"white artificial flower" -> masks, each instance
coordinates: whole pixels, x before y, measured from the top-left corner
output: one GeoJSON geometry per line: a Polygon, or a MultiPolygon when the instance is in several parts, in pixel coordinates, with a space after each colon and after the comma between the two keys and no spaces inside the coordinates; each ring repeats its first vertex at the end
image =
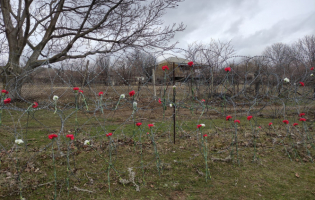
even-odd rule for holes
{"type": "Polygon", "coordinates": [[[90,141],[89,140],[85,140],[84,143],[84,145],[90,145],[90,141]]]}
{"type": "Polygon", "coordinates": [[[203,127],[205,127],[205,124],[199,124],[203,127]]]}
{"type": "Polygon", "coordinates": [[[120,97],[122,99],[126,98],[125,97],[125,94],[121,94],[120,97]]]}
{"type": "Polygon", "coordinates": [[[176,85],[173,85],[173,88],[176,88],[176,85]]]}
{"type": "Polygon", "coordinates": [[[310,76],[314,76],[313,72],[311,75],[310,73],[310,76]]]}
{"type": "Polygon", "coordinates": [[[133,102],[133,107],[136,108],[137,108],[137,102],[133,102]]]}
{"type": "Polygon", "coordinates": [[[25,142],[21,139],[16,139],[15,142],[17,144],[21,144],[25,142]]]}
{"type": "Polygon", "coordinates": [[[60,98],[56,95],[54,95],[53,98],[54,101],[58,100],[60,98]]]}
{"type": "Polygon", "coordinates": [[[169,104],[170,107],[172,107],[172,104],[169,104]]]}
{"type": "Polygon", "coordinates": [[[284,82],[289,83],[291,81],[287,78],[284,78],[284,82]]]}

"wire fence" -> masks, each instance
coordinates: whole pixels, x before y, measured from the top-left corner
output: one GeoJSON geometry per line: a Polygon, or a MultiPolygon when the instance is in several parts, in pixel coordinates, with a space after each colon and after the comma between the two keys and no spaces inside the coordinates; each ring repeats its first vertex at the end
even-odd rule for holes
{"type": "MultiPolygon", "coordinates": [[[[135,149],[133,156],[147,154],[151,157],[132,167],[139,171],[155,166],[159,175],[169,164],[163,161],[171,152],[167,152],[163,143],[197,144],[199,154],[175,162],[190,163],[195,159],[201,158],[206,160],[206,169],[204,173],[206,180],[210,179],[211,162],[223,161],[241,164],[240,155],[249,149],[253,154],[253,161],[258,161],[260,148],[271,148],[280,147],[290,160],[300,159],[306,161],[313,162],[314,154],[314,88],[313,63],[302,59],[292,58],[289,62],[281,63],[264,56],[249,57],[233,56],[219,61],[195,59],[191,54],[185,58],[172,56],[159,62],[148,65],[132,63],[128,66],[122,65],[119,59],[112,62],[112,67],[101,67],[97,64],[84,63],[76,68],[56,67],[46,63],[41,67],[28,71],[23,71],[18,74],[2,72],[3,88],[1,100],[1,131],[2,139],[0,140],[2,173],[10,174],[13,178],[0,182],[5,189],[2,195],[6,196],[10,194],[23,196],[29,187],[37,188],[47,183],[46,178],[30,186],[20,177],[25,177],[28,169],[34,172],[41,167],[32,166],[41,156],[51,155],[54,162],[54,180],[50,184],[55,185],[55,199],[58,193],[57,188],[68,193],[72,187],[70,181],[82,180],[89,181],[96,174],[108,174],[108,178],[118,176],[120,181],[131,182],[136,186],[140,184],[131,177],[133,170],[118,166],[117,162],[127,159],[119,155],[120,146],[129,145],[135,149]],[[79,165],[78,151],[94,152],[104,159],[103,169],[95,170],[92,165],[83,169],[86,177],[79,176],[75,171],[79,165]],[[62,176],[58,174],[55,165],[58,161],[67,163],[62,176]],[[46,137],[53,135],[57,136],[51,141],[46,137]],[[122,179],[128,174],[131,176],[129,180],[122,179]],[[73,135],[74,140],[69,140],[67,135],[73,135]],[[264,137],[270,138],[270,142],[265,142],[264,137]],[[4,167],[12,163],[12,169],[4,167]]],[[[74,186],[76,190],[85,190],[74,186]]],[[[111,184],[108,180],[109,189],[111,184]]]]}

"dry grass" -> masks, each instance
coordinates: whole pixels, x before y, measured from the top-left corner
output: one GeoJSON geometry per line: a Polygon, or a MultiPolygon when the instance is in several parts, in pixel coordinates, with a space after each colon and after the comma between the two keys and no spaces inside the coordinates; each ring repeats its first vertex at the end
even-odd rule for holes
{"type": "MultiPolygon", "coordinates": [[[[133,137],[132,98],[127,95],[130,90],[138,91],[138,87],[118,86],[113,87],[99,86],[83,89],[89,105],[89,111],[86,111],[82,96],[78,101],[81,106],[76,118],[74,107],[74,95],[71,88],[42,86],[39,90],[25,84],[22,95],[29,95],[29,99],[38,100],[41,109],[28,112],[20,111],[14,108],[29,107],[23,103],[15,102],[3,111],[0,138],[1,149],[0,180],[0,196],[4,199],[17,199],[21,195],[27,199],[54,199],[54,179],[51,142],[46,136],[53,133],[60,134],[59,141],[60,149],[55,146],[57,181],[57,199],[231,199],[315,199],[315,181],[313,160],[315,155],[314,140],[305,141],[307,133],[314,137],[313,102],[303,98],[299,104],[289,100],[285,107],[281,104],[262,100],[252,105],[248,99],[237,99],[236,104],[229,104],[219,98],[206,98],[205,109],[202,115],[203,103],[188,96],[190,89],[186,86],[176,86],[178,106],[176,117],[176,144],[173,144],[173,108],[167,108],[164,120],[162,105],[152,98],[153,90],[152,86],[142,86],[136,96],[139,108],[135,116],[135,122],[143,122],[142,142],[143,148],[144,176],[143,181],[140,154],[139,131],[137,127],[135,137],[133,137]],[[205,162],[199,141],[201,137],[196,128],[198,123],[203,123],[207,125],[202,130],[202,134],[208,134],[208,163],[211,174],[211,181],[205,182],[205,162]],[[153,144],[146,134],[149,130],[146,125],[154,122],[154,131],[163,170],[160,177],[157,170],[153,144]],[[110,186],[108,182],[109,141],[105,134],[112,131],[115,147],[113,154],[113,167],[118,171],[110,170],[110,186]],[[70,146],[70,156],[69,197],[67,187],[67,149],[68,138],[64,138],[66,134],[75,134],[76,138],[70,146]],[[234,119],[240,119],[241,123],[237,129],[238,137],[238,158],[236,154],[235,133],[234,124],[225,120],[225,115],[232,115],[234,119]],[[140,192],[136,192],[136,186],[130,183],[122,186],[120,178],[129,179],[128,168],[132,168],[135,173],[135,184],[140,185],[140,192]],[[59,96],[58,107],[60,111],[54,115],[54,106],[45,107],[54,94],[59,96]],[[103,114],[97,106],[98,91],[105,91],[103,114]],[[299,127],[286,126],[282,124],[284,109],[286,118],[292,123],[299,122],[299,127]],[[306,130],[298,119],[299,112],[305,112],[307,115],[306,130]],[[18,148],[14,143],[15,139],[22,137],[26,143],[18,148]],[[119,96],[122,92],[128,97],[121,101],[119,107],[115,110],[119,96]],[[245,117],[253,112],[252,129],[245,117]],[[82,143],[88,138],[93,146],[86,146],[82,143]],[[272,120],[274,129],[267,126],[272,120]],[[254,144],[253,129],[257,136],[254,144]]],[[[172,99],[172,90],[170,86],[166,92],[167,99],[172,99]]],[[[157,88],[157,96],[162,97],[163,86],[157,88]]],[[[202,87],[199,92],[204,95],[208,87],[202,87]]]]}
{"type": "MultiPolygon", "coordinates": [[[[71,169],[69,198],[67,190],[67,156],[61,156],[57,147],[53,148],[56,154],[57,184],[57,199],[64,199],[210,199],[313,199],[315,178],[313,171],[315,167],[308,156],[303,145],[297,145],[297,155],[288,137],[283,137],[286,133],[285,127],[279,121],[275,121],[275,131],[262,125],[263,129],[259,129],[257,141],[257,154],[258,159],[253,162],[254,149],[252,131],[248,122],[244,118],[240,118],[242,123],[238,130],[239,166],[235,152],[235,145],[232,145],[234,130],[221,116],[211,115],[212,119],[202,118],[201,122],[207,124],[206,128],[201,132],[208,134],[209,165],[212,179],[206,183],[205,178],[205,161],[197,139],[195,124],[200,112],[195,113],[193,118],[188,116],[179,119],[178,124],[176,145],[172,143],[172,130],[168,118],[171,114],[170,110],[166,115],[166,120],[160,119],[151,119],[161,117],[161,112],[148,113],[143,111],[137,114],[137,119],[143,119],[145,125],[150,122],[155,122],[158,145],[163,171],[159,177],[155,164],[154,147],[145,134],[143,134],[143,157],[145,174],[143,183],[140,157],[139,132],[135,138],[131,141],[133,127],[131,122],[121,125],[130,114],[126,114],[128,109],[124,108],[111,117],[107,117],[106,130],[113,130],[116,147],[113,155],[115,168],[119,173],[112,170],[110,174],[110,180],[111,194],[109,194],[106,170],[108,166],[107,160],[109,159],[108,138],[104,137],[104,132],[99,132],[102,122],[98,122],[102,117],[101,113],[87,115],[83,112],[79,112],[78,121],[80,129],[74,142],[70,148],[70,163],[71,169]],[[129,179],[128,170],[131,166],[135,174],[135,183],[140,186],[140,192],[136,192],[134,184],[121,185],[119,179],[129,179]],[[82,145],[85,139],[91,139],[92,147],[82,145]],[[233,149],[232,160],[222,161],[230,155],[233,149]],[[285,147],[292,157],[292,162],[285,151],[285,147]],[[285,139],[284,146],[280,141],[285,139]]],[[[59,118],[44,111],[35,112],[35,119],[28,120],[28,129],[22,122],[23,130],[28,130],[27,137],[28,141],[27,151],[23,148],[9,148],[14,136],[11,131],[2,131],[0,142],[5,145],[7,150],[1,152],[0,180],[1,191],[0,195],[5,199],[15,199],[19,197],[20,187],[23,195],[26,199],[52,199],[54,191],[54,180],[51,148],[42,149],[51,142],[46,135],[59,130],[59,125],[54,123],[59,118]],[[51,127],[50,131],[38,123],[51,127]]],[[[65,126],[64,134],[75,133],[73,116],[65,126]]],[[[264,118],[255,118],[257,124],[267,124],[272,119],[264,118]]],[[[67,153],[66,138],[61,137],[61,151],[67,153]]],[[[9,120],[5,118],[4,125],[11,127],[9,120]]],[[[315,150],[308,146],[308,148],[314,156],[315,150]]],[[[294,138],[295,143],[303,138],[294,138]]],[[[182,111],[188,115],[190,111],[182,111]]],[[[312,129],[310,125],[310,132],[314,134],[312,129]]],[[[149,130],[145,127],[144,133],[149,130]]],[[[158,108],[160,104],[154,104],[158,108]]]]}

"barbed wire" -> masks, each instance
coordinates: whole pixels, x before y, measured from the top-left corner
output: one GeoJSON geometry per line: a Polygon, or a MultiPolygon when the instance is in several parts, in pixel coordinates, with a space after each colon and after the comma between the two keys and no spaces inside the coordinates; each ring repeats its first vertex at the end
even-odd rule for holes
{"type": "MultiPolygon", "coordinates": [[[[8,72],[3,67],[1,75],[4,82],[2,88],[8,90],[9,94],[2,93],[1,104],[1,133],[7,137],[0,142],[1,154],[1,163],[8,159],[17,160],[21,159],[16,152],[23,152],[25,161],[16,176],[17,180],[28,166],[45,152],[50,153],[47,149],[53,144],[49,141],[45,142],[38,147],[32,149],[27,146],[32,138],[28,138],[29,132],[38,129],[47,136],[53,133],[59,135],[56,141],[58,154],[63,157],[68,153],[67,159],[73,157],[73,164],[70,168],[71,176],[78,180],[89,181],[71,171],[76,167],[75,161],[76,151],[65,150],[67,133],[75,135],[75,140],[72,144],[81,149],[89,148],[98,154],[102,159],[110,152],[112,158],[110,165],[120,177],[127,175],[127,170],[116,169],[115,165],[121,158],[117,156],[118,147],[127,145],[136,148],[155,145],[159,151],[163,152],[162,143],[166,141],[172,144],[174,133],[177,139],[197,143],[199,155],[184,159],[178,160],[174,163],[190,163],[195,159],[202,157],[203,140],[200,129],[196,128],[196,124],[206,124],[205,132],[210,138],[219,135],[226,144],[220,150],[224,156],[235,155],[231,153],[235,146],[247,143],[239,151],[240,155],[247,148],[254,148],[255,142],[262,132],[266,134],[272,132],[277,135],[272,138],[280,141],[279,146],[284,146],[289,155],[296,151],[303,155],[307,148],[302,150],[297,147],[300,142],[303,146],[314,145],[313,129],[314,121],[311,117],[314,113],[314,76],[312,76],[312,67],[301,58],[294,58],[298,63],[288,63],[276,66],[266,62],[251,62],[256,59],[270,59],[265,56],[229,56],[218,64],[217,68],[188,58],[173,57],[161,62],[147,66],[148,71],[142,71],[132,62],[127,66],[119,67],[121,55],[113,61],[110,69],[105,68],[95,71],[88,68],[96,69],[97,65],[87,67],[83,70],[61,70],[57,68],[47,68],[51,63],[45,62],[38,68],[27,70],[21,68],[21,73],[8,72]],[[244,136],[246,132],[244,127],[238,127],[232,122],[224,119],[229,115],[234,119],[246,120],[246,116],[253,116],[249,132],[254,136],[249,139],[244,136]],[[298,121],[300,113],[305,113],[308,118],[303,124],[303,128],[295,129],[284,126],[282,120],[298,121]],[[154,128],[136,128],[135,122],[140,122],[144,125],[154,123],[154,128]],[[282,135],[266,123],[265,118],[270,119],[276,129],[282,129],[282,135]],[[237,138],[233,135],[235,130],[240,132],[242,140],[237,143],[237,138]],[[147,144],[140,142],[139,132],[145,135],[147,144]],[[75,86],[82,86],[83,93],[72,91],[75,86]],[[12,97],[12,103],[6,105],[3,100],[8,97],[12,97]],[[25,146],[15,144],[16,139],[23,139],[25,146]],[[108,140],[105,134],[113,133],[112,139],[108,140]],[[38,102],[38,107],[32,109],[33,101],[38,102]],[[128,97],[129,92],[135,90],[135,95],[128,97]],[[195,64],[190,67],[187,62],[192,60],[195,64]],[[90,141],[92,145],[83,145],[86,140],[90,141]],[[169,70],[161,70],[164,65],[168,66],[169,70]],[[292,144],[287,141],[292,140],[291,135],[295,135],[292,144]],[[235,58],[245,58],[236,63],[235,58]],[[58,95],[58,100],[53,100],[54,95],[58,95]],[[30,124],[33,119],[38,125],[30,124]],[[127,98],[120,98],[123,93],[127,98]],[[155,140],[150,139],[154,134],[155,140]],[[103,92],[102,97],[97,94],[103,92]],[[145,133],[149,130],[149,136],[145,133]]],[[[143,165],[134,166],[135,169],[153,167],[156,161],[156,154],[151,153],[151,158],[143,165]]],[[[105,174],[111,168],[98,170],[84,169],[86,174],[105,174]]],[[[306,158],[313,162],[312,149],[306,158]]],[[[211,157],[218,156],[216,152],[209,150],[211,157]]],[[[104,165],[109,163],[108,156],[104,165]]],[[[42,183],[38,183],[35,187],[39,187],[42,183]]],[[[265,148],[273,148],[273,145],[265,148]]]]}

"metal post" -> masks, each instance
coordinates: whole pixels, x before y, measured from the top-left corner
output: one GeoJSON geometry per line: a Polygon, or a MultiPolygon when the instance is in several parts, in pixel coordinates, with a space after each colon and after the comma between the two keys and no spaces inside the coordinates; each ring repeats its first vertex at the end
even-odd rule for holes
{"type": "MultiPolygon", "coordinates": [[[[176,127],[176,112],[175,103],[176,97],[175,99],[176,95],[176,90],[177,89],[173,88],[173,104],[174,102],[173,109],[173,122],[174,138],[174,145],[175,143],[176,127]]],[[[173,86],[175,86],[175,64],[173,61],[173,86]]]]}
{"type": "Polygon", "coordinates": [[[154,96],[154,100],[156,97],[156,92],[155,79],[155,70],[153,67],[152,72],[152,78],[153,84],[154,96]]]}

